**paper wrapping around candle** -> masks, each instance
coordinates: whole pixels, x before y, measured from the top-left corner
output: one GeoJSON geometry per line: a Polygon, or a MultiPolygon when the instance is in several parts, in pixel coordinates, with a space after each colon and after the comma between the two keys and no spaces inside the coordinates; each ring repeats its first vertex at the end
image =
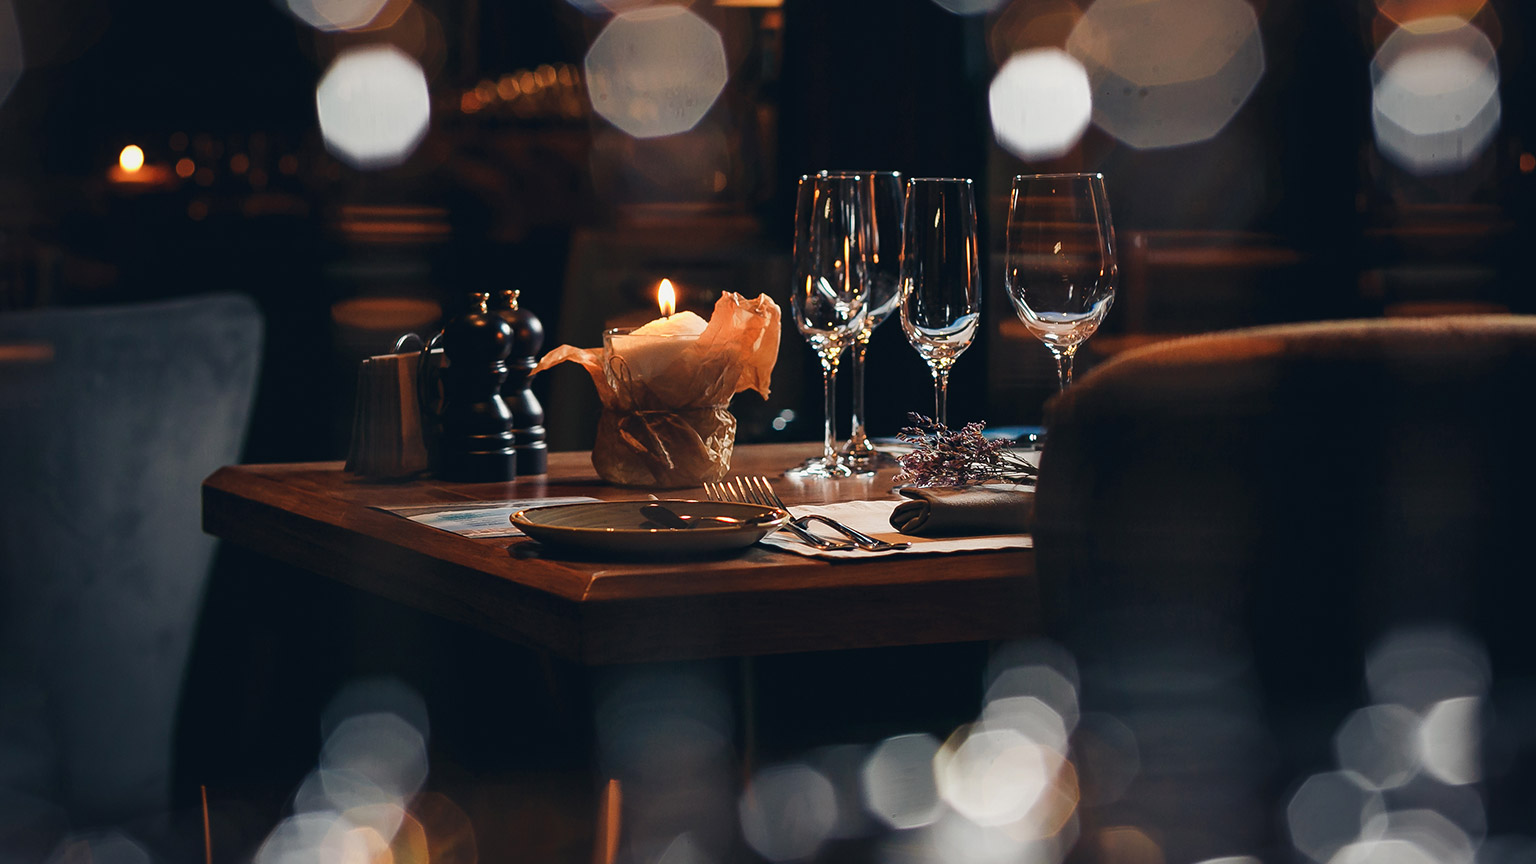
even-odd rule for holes
{"type": "Polygon", "coordinates": [[[767,399],[778,348],[781,312],[767,295],[748,300],[735,293],[722,293],[702,334],[687,337],[672,361],[648,364],[646,374],[636,374],[626,362],[611,363],[605,351],[563,345],[546,354],[535,367],[534,375],[568,360],[588,370],[603,406],[593,450],[593,465],[601,478],[617,485],[677,488],[724,478],[729,470],[737,423],[727,407],[732,395],[751,388],[767,399]]]}

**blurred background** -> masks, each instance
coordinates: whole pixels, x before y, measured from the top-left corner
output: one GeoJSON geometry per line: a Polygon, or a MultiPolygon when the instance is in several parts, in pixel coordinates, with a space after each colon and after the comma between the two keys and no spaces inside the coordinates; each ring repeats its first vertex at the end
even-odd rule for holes
{"type": "MultiPolygon", "coordinates": [[[[473,291],[515,289],[546,326],[548,344],[597,345],[604,324],[645,317],[661,277],[680,285],[683,307],[706,311],[721,289],[784,298],[795,177],[822,168],[869,168],[976,179],[989,235],[1000,234],[1012,174],[1084,169],[1105,173],[1120,243],[1122,284],[1115,310],[1079,365],[1166,336],[1255,323],[1531,306],[1515,254],[1529,242],[1536,159],[1529,145],[1532,74],[1522,5],[1474,0],[1373,0],[1327,4],[1279,0],[1013,0],[697,0],[689,5],[620,0],[238,0],[229,3],[5,0],[0,3],[0,261],[0,308],[92,304],[233,289],[255,298],[271,324],[248,456],[258,462],[343,456],[358,357],[387,351],[401,332],[430,332],[473,291]]],[[[1014,320],[992,267],[984,337],[956,369],[952,411],[996,424],[1037,422],[1052,382],[1050,357],[1014,320]]],[[[772,400],[739,403],[742,441],[811,440],[820,424],[803,392],[816,384],[799,336],[788,331],[772,400]]],[[[875,333],[869,379],[871,432],[894,435],[909,411],[926,409],[927,372],[892,324],[875,333]]],[[[555,448],[580,449],[590,442],[591,394],[577,371],[559,370],[538,382],[555,448]]]]}
{"type": "MultiPolygon", "coordinates": [[[[1002,291],[999,241],[1014,173],[1102,171],[1118,231],[1122,283],[1114,310],[1079,358],[1079,373],[1126,348],[1187,334],[1268,322],[1534,310],[1526,256],[1536,238],[1530,11],[1513,0],[413,0],[0,0],[0,313],[234,292],[253,298],[266,320],[261,371],[245,461],[337,460],[345,454],[358,361],[463,310],[470,291],[518,290],[554,344],[596,347],[603,327],[650,318],[661,278],[679,286],[682,308],[706,312],[721,290],[786,299],[795,178],[825,168],[975,178],[989,262],[982,337],[955,367],[950,420],[1037,424],[1057,379],[1051,356],[1017,321],[1002,291]]],[[[1447,626],[1394,629],[1328,671],[1347,698],[1318,707],[1312,749],[1286,753],[1268,727],[1250,659],[1142,615],[1106,623],[1087,652],[1044,641],[598,671],[591,674],[227,550],[207,596],[180,723],[171,826],[89,837],[0,847],[0,861],[202,860],[199,787],[211,788],[216,860],[365,860],[822,861],[1129,862],[1511,862],[1536,860],[1536,796],[1529,777],[1536,692],[1528,679],[1496,679],[1480,636],[1447,626]]],[[[817,439],[819,374],[789,321],[770,399],[737,402],[740,442],[817,439]]],[[[870,430],[884,437],[931,404],[928,370],[891,324],[875,332],[868,376],[870,430]]],[[[596,404],[583,374],[560,369],[536,381],[554,449],[588,447],[596,404]]],[[[0,841],[35,823],[13,798],[0,800],[0,841]]]]}

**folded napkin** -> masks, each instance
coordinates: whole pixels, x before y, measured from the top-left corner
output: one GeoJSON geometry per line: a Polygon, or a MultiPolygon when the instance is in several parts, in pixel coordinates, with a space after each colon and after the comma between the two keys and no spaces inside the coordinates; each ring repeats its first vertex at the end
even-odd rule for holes
{"type": "Polygon", "coordinates": [[[898,504],[891,513],[889,524],[903,534],[924,537],[968,536],[1023,533],[1029,531],[1033,523],[1035,491],[1033,487],[1007,484],[990,484],[964,487],[908,487],[900,490],[901,496],[911,499],[898,504]]]}
{"type": "MultiPolygon", "coordinates": [[[[1032,547],[1032,537],[1023,533],[999,534],[971,537],[932,537],[903,535],[891,529],[892,510],[905,502],[881,500],[877,501],[856,501],[822,505],[803,505],[792,507],[791,511],[796,517],[815,513],[828,516],[878,539],[894,542],[911,542],[910,548],[879,552],[818,550],[804,543],[787,531],[779,531],[769,535],[761,541],[766,546],[809,557],[858,560],[883,556],[959,552],[1032,547]]],[[[828,537],[841,537],[826,526],[810,523],[809,530],[828,537]]]]}

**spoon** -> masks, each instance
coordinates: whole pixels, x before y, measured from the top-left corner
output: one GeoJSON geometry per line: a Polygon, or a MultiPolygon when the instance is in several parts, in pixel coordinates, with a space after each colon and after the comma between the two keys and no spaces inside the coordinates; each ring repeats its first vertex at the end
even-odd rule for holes
{"type": "Polygon", "coordinates": [[[679,514],[659,503],[650,503],[641,508],[640,513],[644,518],[663,527],[677,529],[686,529],[702,525],[715,527],[752,525],[772,521],[780,515],[773,512],[749,519],[741,519],[727,516],[679,514]]]}

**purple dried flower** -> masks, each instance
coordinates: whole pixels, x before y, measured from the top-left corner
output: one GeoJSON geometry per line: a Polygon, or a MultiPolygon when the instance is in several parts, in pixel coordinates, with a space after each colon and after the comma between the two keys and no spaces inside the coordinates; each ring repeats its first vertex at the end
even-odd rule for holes
{"type": "Polygon", "coordinates": [[[1012,451],[1007,439],[988,440],[983,434],[985,424],[978,422],[968,423],[956,431],[937,421],[915,413],[908,416],[911,424],[897,435],[899,441],[914,446],[912,451],[897,458],[900,468],[895,480],[915,486],[947,486],[970,485],[998,479],[1032,480],[1037,470],[1012,451]]]}

